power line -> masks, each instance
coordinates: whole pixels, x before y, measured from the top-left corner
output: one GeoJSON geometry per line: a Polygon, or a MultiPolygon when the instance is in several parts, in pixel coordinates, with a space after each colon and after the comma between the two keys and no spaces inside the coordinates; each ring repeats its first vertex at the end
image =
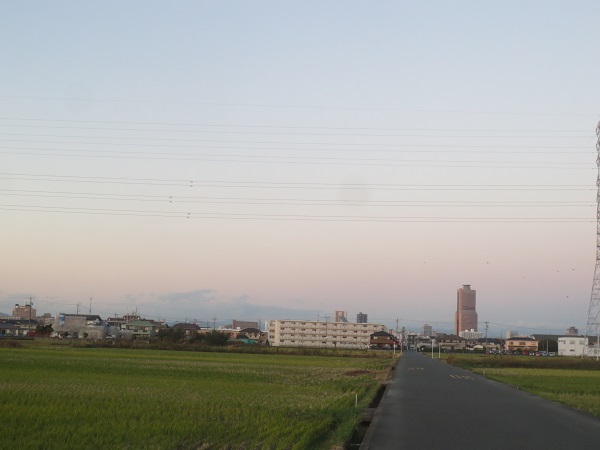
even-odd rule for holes
{"type": "MultiPolygon", "coordinates": [[[[32,125],[0,125],[6,127],[24,128],[51,129],[64,130],[62,129],[77,130],[108,131],[165,132],[186,133],[225,134],[277,135],[318,136],[371,137],[404,137],[447,138],[451,139],[462,138],[470,139],[471,138],[512,138],[526,139],[536,138],[536,139],[549,137],[553,139],[562,138],[572,139],[581,138],[589,139],[591,135],[577,136],[560,136],[554,135],[548,136],[519,134],[521,135],[478,135],[428,134],[381,134],[349,133],[323,133],[293,132],[289,131],[285,132],[263,131],[217,130],[196,130],[164,129],[156,128],[152,129],[130,128],[100,127],[66,126],[32,125]]],[[[347,130],[358,130],[354,128],[344,128],[347,130]]],[[[282,127],[271,127],[274,128],[284,128],[282,127]]]]}
{"type": "Polygon", "coordinates": [[[375,106],[367,106],[311,105],[273,104],[245,103],[229,103],[174,100],[142,99],[111,99],[89,98],[54,97],[32,96],[0,96],[0,98],[14,100],[26,100],[88,102],[106,103],[161,104],[188,105],[225,107],[260,108],[303,109],[328,110],[390,111],[420,113],[463,114],[475,114],[521,116],[535,116],[546,117],[550,116],[569,117],[580,117],[599,118],[597,113],[536,112],[459,110],[412,109],[408,108],[375,106]]]}
{"type": "Polygon", "coordinates": [[[410,184],[388,183],[347,183],[343,184],[327,182],[278,182],[256,181],[238,181],[211,179],[204,180],[144,178],[122,177],[96,177],[86,176],[38,174],[0,172],[0,178],[26,181],[73,182],[108,183],[119,184],[135,184],[161,186],[174,186],[193,187],[197,186],[251,188],[274,189],[301,189],[328,190],[347,190],[358,189],[381,190],[488,190],[496,191],[511,190],[553,191],[557,190],[574,191],[595,189],[592,185],[571,184],[567,185],[556,185],[490,184],[410,184]]]}
{"type": "Polygon", "coordinates": [[[125,209],[125,210],[112,209],[72,207],[64,207],[12,204],[0,204],[0,210],[64,213],[120,216],[169,217],[191,219],[217,219],[240,220],[269,220],[302,221],[356,222],[439,222],[462,223],[538,223],[542,222],[555,223],[570,223],[593,222],[591,218],[571,217],[459,217],[421,216],[355,216],[333,215],[329,216],[293,214],[253,214],[231,213],[213,213],[182,211],[144,210],[125,209]]]}
{"type": "MultiPolygon", "coordinates": [[[[0,132],[0,136],[18,136],[52,138],[80,138],[105,140],[109,139],[116,140],[150,142],[168,142],[170,147],[175,142],[193,142],[216,143],[260,144],[279,145],[314,145],[347,146],[390,147],[442,147],[475,148],[526,148],[549,149],[579,148],[586,149],[590,147],[586,146],[574,146],[526,145],[510,145],[506,144],[494,145],[470,144],[466,145],[462,144],[423,144],[375,143],[366,143],[348,142],[344,143],[322,142],[301,142],[279,141],[259,141],[237,140],[195,139],[190,139],[170,137],[169,138],[149,137],[119,136],[58,135],[48,134],[12,133],[0,132]]],[[[47,141],[25,140],[17,140],[20,142],[69,143],[64,141],[47,141]]],[[[100,142],[71,142],[75,144],[98,145],[109,145],[110,144],[100,142]]],[[[122,144],[109,143],[112,145],[126,145],[122,144]]],[[[140,145],[138,142],[133,145],[140,145]]],[[[484,135],[481,139],[486,139],[484,135]]],[[[12,141],[8,139],[5,141],[12,141]]]]}
{"type": "MultiPolygon", "coordinates": [[[[460,128],[406,128],[374,127],[343,127],[321,126],[268,125],[256,125],[192,123],[161,122],[125,121],[76,120],[70,119],[26,118],[19,117],[0,117],[0,120],[49,122],[95,124],[133,125],[158,126],[210,127],[225,128],[225,127],[240,128],[262,129],[266,128],[283,129],[306,129],[329,130],[348,130],[391,131],[424,131],[447,132],[512,132],[535,133],[585,133],[588,138],[589,130],[564,130],[548,129],[544,130],[536,129],[532,130],[524,129],[490,129],[460,128]]],[[[184,130],[166,130],[169,131],[186,131],[184,130]]],[[[142,131],[156,131],[143,129],[142,131]]],[[[114,129],[121,130],[119,127],[114,129]]]]}
{"type": "Polygon", "coordinates": [[[138,152],[134,154],[122,154],[112,151],[103,151],[99,155],[99,151],[89,150],[61,150],[65,152],[79,152],[77,153],[50,153],[46,151],[36,153],[19,151],[15,152],[6,152],[0,151],[3,154],[14,154],[22,156],[47,156],[89,158],[142,159],[151,160],[194,161],[257,163],[299,164],[342,165],[369,165],[435,167],[473,167],[516,168],[539,169],[564,169],[567,165],[571,169],[578,169],[588,170],[592,169],[585,163],[536,161],[535,162],[517,161],[445,160],[415,160],[384,158],[355,158],[299,156],[257,155],[242,155],[238,154],[228,155],[203,155],[177,154],[171,153],[167,155],[161,154],[151,154],[138,152]]]}
{"type": "MultiPolygon", "coordinates": [[[[453,145],[449,144],[443,146],[435,144],[394,144],[316,143],[301,143],[301,145],[332,145],[347,146],[356,145],[370,147],[365,149],[343,148],[309,148],[287,147],[259,147],[237,146],[212,146],[196,145],[162,144],[124,143],[51,141],[4,139],[0,139],[0,142],[18,142],[43,144],[82,145],[101,145],[106,147],[125,146],[132,146],[146,148],[177,148],[200,149],[227,150],[235,149],[240,150],[294,151],[303,152],[361,153],[365,152],[372,153],[431,153],[435,154],[454,153],[501,154],[517,154],[572,155],[576,154],[589,155],[595,153],[589,150],[581,151],[571,150],[575,148],[589,148],[585,146],[531,146],[515,145],[511,146],[505,145],[453,145]],[[534,151],[527,150],[509,151],[510,148],[527,149],[547,149],[534,151]],[[504,150],[470,150],[475,148],[479,149],[486,148],[496,148],[504,150]],[[392,148],[385,148],[373,149],[374,146],[383,146],[392,148]],[[565,149],[557,151],[549,151],[553,149],[565,149]],[[424,148],[437,148],[434,150],[429,150],[424,148]],[[410,147],[419,148],[411,151],[410,147]]],[[[29,147],[11,147],[5,146],[0,148],[10,149],[65,151],[65,149],[29,147]]],[[[251,141],[209,141],[218,143],[235,142],[250,144],[258,143],[251,141]]],[[[299,145],[300,143],[293,143],[275,143],[280,144],[299,145]]],[[[271,142],[257,142],[262,144],[271,142]]],[[[110,153],[112,150],[103,150],[110,153]]]]}
{"type": "Polygon", "coordinates": [[[413,200],[371,200],[367,202],[339,202],[339,200],[329,200],[290,198],[229,197],[191,196],[181,196],[105,193],[50,191],[40,191],[5,189],[0,188],[1,195],[32,197],[70,199],[133,201],[149,202],[227,204],[260,205],[325,206],[346,206],[350,203],[354,203],[367,207],[396,207],[400,206],[423,207],[546,207],[594,207],[593,203],[578,201],[511,202],[503,201],[447,201],[413,200]]]}

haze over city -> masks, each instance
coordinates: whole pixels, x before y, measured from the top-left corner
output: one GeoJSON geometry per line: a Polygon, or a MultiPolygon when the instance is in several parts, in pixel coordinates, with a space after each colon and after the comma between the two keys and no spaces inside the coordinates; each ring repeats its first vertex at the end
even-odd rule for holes
{"type": "Polygon", "coordinates": [[[504,330],[561,333],[570,325],[585,331],[596,254],[596,126],[600,118],[599,4],[595,2],[361,2],[194,2],[43,2],[8,2],[0,6],[0,55],[5,63],[0,74],[0,313],[32,299],[39,313],[90,311],[103,317],[135,311],[142,316],[170,321],[214,321],[331,317],[336,310],[367,313],[369,321],[418,330],[426,322],[438,330],[452,330],[457,288],[467,284],[477,291],[477,315],[496,335],[504,330]]]}

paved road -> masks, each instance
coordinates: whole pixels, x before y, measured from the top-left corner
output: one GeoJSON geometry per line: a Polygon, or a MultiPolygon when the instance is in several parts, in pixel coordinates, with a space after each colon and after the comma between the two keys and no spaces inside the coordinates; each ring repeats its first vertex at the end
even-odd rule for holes
{"type": "Polygon", "coordinates": [[[400,361],[361,446],[361,450],[423,449],[438,450],[503,450],[507,449],[530,450],[600,449],[600,420],[558,404],[540,398],[514,388],[498,383],[415,352],[406,352],[400,361]]]}

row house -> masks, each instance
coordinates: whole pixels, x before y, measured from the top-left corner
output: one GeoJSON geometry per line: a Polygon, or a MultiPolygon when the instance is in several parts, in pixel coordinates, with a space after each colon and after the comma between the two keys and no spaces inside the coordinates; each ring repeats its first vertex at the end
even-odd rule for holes
{"type": "Polygon", "coordinates": [[[131,338],[136,339],[149,340],[153,338],[157,335],[159,325],[158,323],[146,320],[137,320],[135,321],[129,322],[124,325],[125,331],[131,333],[131,338]]]}
{"type": "Polygon", "coordinates": [[[385,331],[380,331],[373,333],[370,337],[370,347],[373,348],[385,349],[394,348],[398,345],[398,339],[392,334],[385,331]]]}
{"type": "Polygon", "coordinates": [[[455,351],[459,351],[467,349],[468,340],[465,338],[457,335],[441,333],[437,333],[435,337],[435,343],[437,347],[440,347],[440,350],[455,351]]]}
{"type": "Polygon", "coordinates": [[[228,330],[230,339],[238,340],[243,341],[247,343],[256,343],[265,344],[267,340],[267,334],[254,327],[248,327],[238,330],[234,330],[232,331],[228,330]]]}
{"type": "Polygon", "coordinates": [[[32,336],[35,330],[39,323],[35,320],[27,320],[16,318],[11,318],[0,321],[0,337],[23,337],[32,336]]]}
{"type": "Polygon", "coordinates": [[[0,337],[11,337],[19,335],[17,334],[19,329],[15,324],[11,323],[8,321],[3,321],[1,322],[0,323],[0,337]]]}

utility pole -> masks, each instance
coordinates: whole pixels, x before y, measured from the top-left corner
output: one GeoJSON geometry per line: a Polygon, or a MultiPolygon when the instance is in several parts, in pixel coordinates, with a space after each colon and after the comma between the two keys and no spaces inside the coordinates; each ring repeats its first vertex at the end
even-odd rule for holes
{"type": "Polygon", "coordinates": [[[405,331],[406,331],[404,326],[403,325],[401,332],[401,350],[402,348],[401,353],[402,353],[404,345],[405,345],[405,331]]]}
{"type": "Polygon", "coordinates": [[[487,351],[488,337],[488,332],[489,322],[487,321],[484,322],[486,326],[486,336],[485,334],[486,342],[486,349],[487,351]]]}
{"type": "Polygon", "coordinates": [[[91,297],[90,296],[89,303],[89,315],[91,315],[92,311],[92,302],[93,298],[91,297]]]}
{"type": "Polygon", "coordinates": [[[29,312],[28,331],[28,337],[30,337],[31,331],[31,323],[32,307],[33,303],[32,302],[32,297],[30,297],[29,302],[29,312]]]}
{"type": "Polygon", "coordinates": [[[216,330],[216,322],[217,318],[215,316],[213,319],[213,331],[216,330]]]}

